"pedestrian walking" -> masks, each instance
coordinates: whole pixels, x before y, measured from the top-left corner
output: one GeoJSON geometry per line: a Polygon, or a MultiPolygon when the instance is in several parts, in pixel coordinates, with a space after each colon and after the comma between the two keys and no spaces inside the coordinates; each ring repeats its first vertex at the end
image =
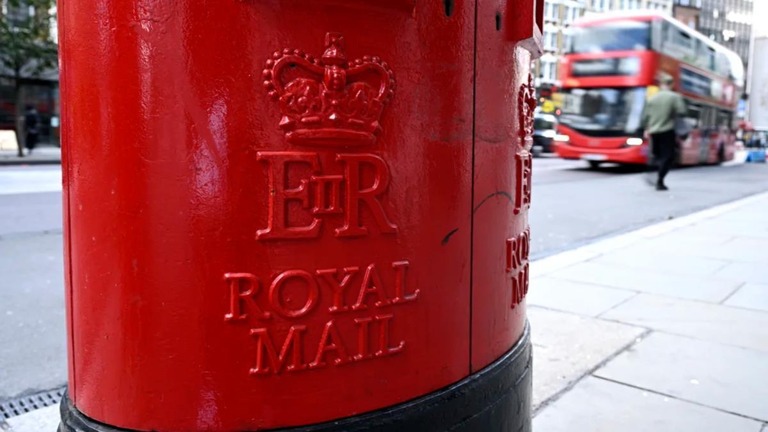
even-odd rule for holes
{"type": "Polygon", "coordinates": [[[681,95],[673,91],[674,80],[670,75],[662,74],[659,78],[659,91],[648,100],[644,109],[642,117],[642,123],[646,136],[650,136],[651,156],[651,165],[655,165],[658,170],[655,186],[657,191],[669,190],[665,183],[665,178],[675,161],[677,152],[677,143],[678,135],[685,132],[676,130],[677,123],[687,111],[685,103],[681,95]]]}
{"type": "Polygon", "coordinates": [[[31,155],[34,149],[37,144],[39,135],[40,119],[38,114],[34,107],[30,105],[26,105],[25,123],[24,121],[26,134],[25,141],[25,146],[28,152],[27,154],[31,155]]]}

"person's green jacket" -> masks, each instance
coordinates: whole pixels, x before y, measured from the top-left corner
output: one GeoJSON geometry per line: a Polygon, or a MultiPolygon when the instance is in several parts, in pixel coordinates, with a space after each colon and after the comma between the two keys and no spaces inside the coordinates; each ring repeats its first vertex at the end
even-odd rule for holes
{"type": "Polygon", "coordinates": [[[648,100],[643,111],[642,121],[642,125],[645,131],[650,134],[654,134],[671,131],[675,129],[675,122],[678,117],[686,114],[687,110],[684,100],[681,95],[669,90],[662,89],[648,100]]]}

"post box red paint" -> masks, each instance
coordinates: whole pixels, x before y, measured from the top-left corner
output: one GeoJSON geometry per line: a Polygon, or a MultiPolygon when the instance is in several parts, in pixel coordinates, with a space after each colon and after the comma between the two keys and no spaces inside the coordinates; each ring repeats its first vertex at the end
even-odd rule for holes
{"type": "Polygon", "coordinates": [[[540,43],[541,9],[536,0],[417,2],[413,0],[378,2],[359,0],[194,2],[63,0],[59,3],[64,164],[67,303],[69,334],[69,391],[62,405],[62,431],[151,430],[155,431],[334,430],[530,430],[530,346],[523,302],[528,286],[528,210],[531,200],[531,127],[535,103],[529,65],[540,43]]]}

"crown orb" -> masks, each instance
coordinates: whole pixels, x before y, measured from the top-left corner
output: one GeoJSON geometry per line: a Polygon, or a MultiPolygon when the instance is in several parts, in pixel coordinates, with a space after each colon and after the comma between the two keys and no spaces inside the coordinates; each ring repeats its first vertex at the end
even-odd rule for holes
{"type": "Polygon", "coordinates": [[[345,40],[341,33],[333,32],[327,32],[325,38],[325,47],[327,48],[333,46],[335,46],[341,49],[344,49],[345,40]]]}

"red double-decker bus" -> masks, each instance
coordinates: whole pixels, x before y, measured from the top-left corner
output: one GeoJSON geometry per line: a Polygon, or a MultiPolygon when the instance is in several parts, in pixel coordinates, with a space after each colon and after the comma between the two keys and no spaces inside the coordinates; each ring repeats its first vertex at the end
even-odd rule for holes
{"type": "Polygon", "coordinates": [[[680,143],[677,163],[685,165],[722,162],[733,158],[735,142],[735,114],[744,79],[744,67],[738,55],[715,43],[671,17],[655,12],[637,12],[630,14],[597,16],[583,19],[574,24],[571,45],[561,64],[561,75],[563,103],[554,149],[561,158],[587,160],[593,168],[604,162],[643,164],[647,163],[648,145],[640,130],[642,113],[646,100],[658,89],[654,81],[663,71],[675,78],[675,90],[685,97],[688,110],[684,120],[689,126],[690,133],[680,143]]]}

